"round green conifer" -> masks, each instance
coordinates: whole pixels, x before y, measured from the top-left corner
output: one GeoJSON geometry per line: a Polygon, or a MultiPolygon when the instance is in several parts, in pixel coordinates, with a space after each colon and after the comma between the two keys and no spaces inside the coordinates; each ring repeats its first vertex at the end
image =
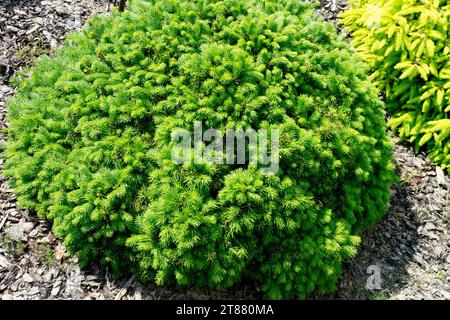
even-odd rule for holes
{"type": "Polygon", "coordinates": [[[386,210],[394,174],[382,103],[366,75],[366,67],[332,25],[325,24],[310,5],[294,0],[154,0],[132,2],[129,12],[92,18],[81,32],[72,35],[54,57],[40,59],[30,76],[18,77],[18,92],[9,104],[9,138],[7,154],[7,170],[21,205],[52,221],[54,232],[63,239],[69,251],[77,254],[84,265],[93,260],[109,264],[115,271],[130,270],[159,284],[171,283],[216,287],[229,287],[244,278],[257,280],[270,298],[296,298],[333,289],[340,272],[342,262],[355,254],[361,232],[382,217],[386,210]],[[195,124],[224,131],[231,129],[277,129],[279,133],[279,169],[274,173],[263,173],[259,164],[175,163],[172,158],[174,132],[181,128],[193,133],[195,124]]]}

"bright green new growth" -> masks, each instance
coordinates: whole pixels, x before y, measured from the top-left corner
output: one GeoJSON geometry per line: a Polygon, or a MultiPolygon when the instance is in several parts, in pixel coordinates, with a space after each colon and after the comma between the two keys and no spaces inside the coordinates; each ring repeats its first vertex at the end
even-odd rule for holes
{"type": "Polygon", "coordinates": [[[386,94],[388,110],[391,114],[390,127],[399,133],[400,137],[407,139],[414,144],[416,153],[422,146],[434,162],[448,170],[450,166],[450,39],[450,1],[444,0],[352,0],[350,9],[342,14],[342,23],[352,36],[353,44],[369,64],[373,72],[371,77],[386,94]]]}
{"type": "Polygon", "coordinates": [[[129,12],[93,18],[82,32],[72,35],[55,57],[41,59],[30,77],[22,79],[18,93],[9,103],[9,141],[7,162],[13,185],[22,205],[53,221],[53,228],[71,252],[78,255],[82,263],[100,259],[118,271],[131,268],[145,279],[155,280],[158,284],[171,283],[227,288],[245,277],[258,281],[270,298],[305,297],[313,291],[324,292],[334,288],[344,260],[355,255],[361,231],[380,219],[387,207],[390,186],[394,176],[382,105],[366,75],[365,66],[331,26],[323,23],[310,6],[297,0],[155,0],[146,2],[133,2],[129,12]],[[280,169],[277,174],[263,175],[255,165],[175,164],[171,159],[171,134],[177,127],[192,130],[195,121],[202,121],[203,127],[223,130],[230,128],[278,128],[280,132],[280,169]]]}

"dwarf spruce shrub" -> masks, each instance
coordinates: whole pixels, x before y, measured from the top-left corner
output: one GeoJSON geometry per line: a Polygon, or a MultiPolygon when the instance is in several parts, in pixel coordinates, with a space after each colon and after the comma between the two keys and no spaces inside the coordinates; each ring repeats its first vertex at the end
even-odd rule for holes
{"type": "Polygon", "coordinates": [[[229,287],[244,278],[256,280],[270,298],[296,298],[333,289],[343,261],[354,256],[359,242],[359,233],[378,220],[386,210],[393,173],[389,141],[385,132],[384,113],[375,89],[367,79],[365,66],[331,25],[325,24],[309,5],[296,0],[155,0],[132,2],[129,12],[91,19],[82,31],[71,36],[55,57],[40,59],[30,76],[18,78],[18,92],[9,104],[8,172],[21,205],[53,221],[53,229],[72,253],[76,253],[83,264],[99,259],[117,271],[132,270],[144,278],[161,284],[172,283],[220,288],[229,287]],[[265,175],[258,164],[213,164],[208,162],[176,164],[171,157],[173,132],[180,128],[192,130],[196,121],[205,127],[225,130],[229,128],[275,128],[279,130],[279,171],[265,175]]]}
{"type": "Polygon", "coordinates": [[[342,23],[351,33],[353,39],[352,43],[362,54],[370,65],[372,72],[371,77],[375,80],[379,88],[385,92],[388,110],[391,114],[390,127],[404,139],[408,139],[414,146],[417,152],[423,148],[436,163],[449,171],[450,164],[450,1],[444,0],[352,0],[351,9],[342,14],[342,23]]]}

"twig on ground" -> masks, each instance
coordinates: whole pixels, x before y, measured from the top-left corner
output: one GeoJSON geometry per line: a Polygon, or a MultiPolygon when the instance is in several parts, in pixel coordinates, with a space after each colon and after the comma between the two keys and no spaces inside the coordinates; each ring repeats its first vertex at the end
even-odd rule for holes
{"type": "Polygon", "coordinates": [[[121,300],[126,294],[128,290],[128,286],[129,288],[135,279],[135,275],[133,275],[125,284],[122,289],[118,292],[114,299],[115,300],[121,300]]]}
{"type": "Polygon", "coordinates": [[[9,216],[9,212],[8,212],[3,219],[0,224],[0,231],[1,231],[9,216]]]}

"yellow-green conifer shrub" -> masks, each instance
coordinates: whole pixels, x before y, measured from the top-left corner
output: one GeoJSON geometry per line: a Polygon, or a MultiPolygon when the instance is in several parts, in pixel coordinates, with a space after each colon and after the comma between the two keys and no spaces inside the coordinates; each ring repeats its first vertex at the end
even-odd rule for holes
{"type": "Polygon", "coordinates": [[[388,110],[391,114],[390,125],[402,138],[407,139],[414,144],[416,152],[423,148],[433,160],[437,164],[448,170],[450,166],[450,118],[450,2],[446,0],[350,0],[350,9],[342,14],[342,23],[352,36],[352,43],[370,65],[372,72],[371,78],[376,82],[379,88],[385,92],[388,110]]]}
{"type": "Polygon", "coordinates": [[[41,59],[28,77],[21,78],[16,96],[9,103],[8,173],[22,205],[53,221],[53,229],[70,251],[78,255],[82,263],[99,260],[117,271],[131,270],[152,282],[225,288],[245,278],[255,279],[270,298],[296,298],[333,289],[341,271],[342,262],[354,256],[358,245],[360,232],[380,219],[386,210],[394,174],[382,103],[367,76],[366,66],[332,26],[324,23],[309,5],[297,0],[154,0],[132,2],[130,11],[92,19],[80,33],[72,35],[55,57],[41,59]],[[264,175],[256,165],[199,163],[177,164],[171,159],[172,134],[177,128],[192,129],[196,120],[206,129],[279,128],[279,171],[264,175]]]}

